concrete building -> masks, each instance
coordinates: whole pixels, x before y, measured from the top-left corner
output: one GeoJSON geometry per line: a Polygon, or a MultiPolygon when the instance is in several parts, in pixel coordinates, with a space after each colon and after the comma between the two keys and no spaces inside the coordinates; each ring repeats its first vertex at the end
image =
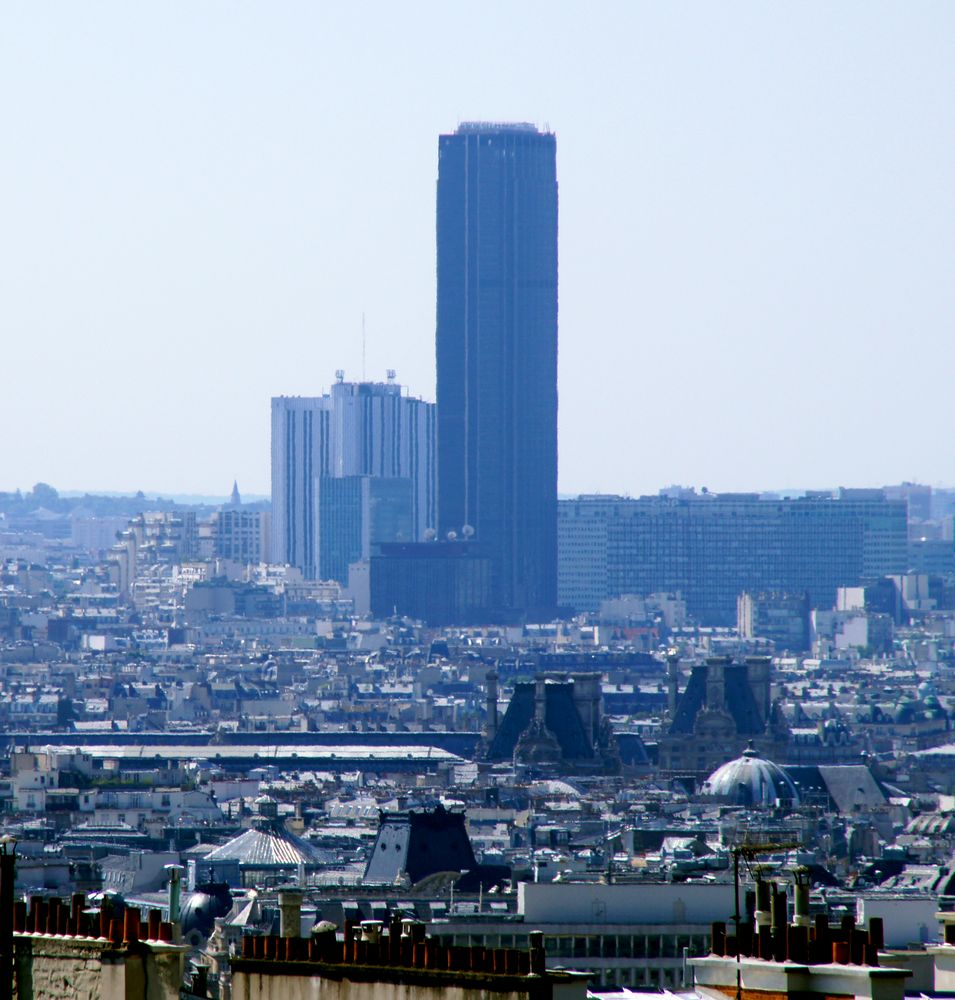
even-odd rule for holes
{"type": "Polygon", "coordinates": [[[902,571],[908,560],[905,502],[887,500],[879,490],[839,490],[835,494],[813,495],[795,499],[762,499],[756,494],[695,495],[691,498],[583,496],[558,503],[561,604],[577,610],[595,610],[603,599],[626,594],[679,593],[686,602],[688,613],[704,625],[735,624],[737,595],[745,591],[776,591],[807,594],[813,607],[832,607],[837,589],[902,571]]]}
{"type": "Polygon", "coordinates": [[[81,510],[70,515],[71,531],[71,541],[73,545],[88,552],[101,556],[113,547],[118,537],[127,526],[128,518],[120,516],[96,516],[81,510]]]}
{"type": "Polygon", "coordinates": [[[412,540],[420,539],[436,524],[435,467],[435,405],[404,394],[390,372],[387,383],[346,383],[342,372],[328,394],[316,397],[276,397],[272,399],[272,561],[299,567],[308,579],[321,576],[320,499],[324,482],[345,477],[365,477],[409,480],[412,540]]]}
{"type": "Polygon", "coordinates": [[[762,639],[772,642],[776,651],[804,651],[809,649],[809,625],[810,605],[808,595],[774,592],[744,592],[737,600],[737,629],[741,638],[749,640],[762,639]]]}
{"type": "Polygon", "coordinates": [[[706,956],[710,947],[710,925],[715,921],[725,920],[733,911],[733,885],[729,883],[665,883],[649,881],[614,884],[587,882],[518,883],[517,920],[459,917],[442,925],[432,924],[432,934],[455,946],[524,947],[532,930],[543,931],[547,965],[588,973],[597,988],[624,988],[679,989],[683,984],[683,955],[706,956]]]}
{"type": "Polygon", "coordinates": [[[271,516],[269,512],[230,507],[219,511],[213,517],[213,549],[215,558],[230,560],[244,565],[268,562],[271,545],[270,533],[271,525],[271,516]]]}

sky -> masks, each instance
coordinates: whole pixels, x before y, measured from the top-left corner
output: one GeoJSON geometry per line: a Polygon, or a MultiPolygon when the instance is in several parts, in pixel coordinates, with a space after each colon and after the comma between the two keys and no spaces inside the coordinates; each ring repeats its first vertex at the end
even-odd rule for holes
{"type": "Polygon", "coordinates": [[[435,199],[438,135],[472,119],[532,121],[557,133],[560,194],[560,491],[643,494],[677,482],[717,491],[876,485],[907,480],[953,485],[951,399],[955,349],[955,4],[919,2],[696,3],[426,2],[50,2],[3,0],[0,11],[0,491],[44,481],[63,489],[227,494],[235,478],[244,493],[269,493],[269,397],[319,394],[342,368],[350,380],[364,375],[380,380],[391,367],[412,394],[434,399],[435,199]]]}

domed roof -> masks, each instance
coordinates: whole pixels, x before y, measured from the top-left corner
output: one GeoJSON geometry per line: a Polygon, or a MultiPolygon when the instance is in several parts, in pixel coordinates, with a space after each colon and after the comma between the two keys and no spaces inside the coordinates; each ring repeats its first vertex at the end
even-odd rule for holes
{"type": "Polygon", "coordinates": [[[259,816],[272,820],[278,818],[278,809],[279,805],[277,800],[266,794],[264,794],[255,799],[254,803],[259,816]]]}
{"type": "Polygon", "coordinates": [[[231,910],[233,901],[227,885],[222,883],[208,883],[197,887],[196,891],[189,895],[182,907],[180,919],[183,936],[193,944],[196,935],[202,938],[208,938],[214,927],[216,918],[226,916],[231,910]]]}
{"type": "Polygon", "coordinates": [[[899,724],[908,724],[913,722],[920,718],[922,714],[920,705],[910,693],[906,692],[899,701],[898,706],[894,714],[894,721],[899,724]]]}
{"type": "Polygon", "coordinates": [[[919,683],[916,689],[919,696],[924,697],[927,695],[933,695],[937,693],[937,689],[934,681],[931,677],[919,683]]]}
{"type": "Polygon", "coordinates": [[[925,719],[948,719],[948,713],[938,698],[934,695],[930,695],[925,698],[923,704],[925,719]]]}
{"type": "Polygon", "coordinates": [[[795,785],[786,773],[775,763],[762,757],[751,743],[741,756],[722,765],[708,777],[701,787],[701,795],[726,800],[739,805],[754,805],[773,806],[777,804],[799,805],[799,797],[795,785]]]}

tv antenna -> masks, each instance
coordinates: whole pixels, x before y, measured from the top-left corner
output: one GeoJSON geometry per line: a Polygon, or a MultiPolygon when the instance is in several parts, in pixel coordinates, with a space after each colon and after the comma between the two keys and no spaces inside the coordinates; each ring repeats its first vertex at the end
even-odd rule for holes
{"type": "Polygon", "coordinates": [[[736,936],[735,942],[736,960],[736,989],[735,1000],[742,1000],[740,929],[741,922],[740,901],[740,859],[748,867],[761,856],[779,851],[797,849],[802,846],[797,840],[772,842],[771,840],[763,843],[744,843],[734,846],[731,850],[733,861],[734,891],[734,914],[733,919],[736,936]]]}

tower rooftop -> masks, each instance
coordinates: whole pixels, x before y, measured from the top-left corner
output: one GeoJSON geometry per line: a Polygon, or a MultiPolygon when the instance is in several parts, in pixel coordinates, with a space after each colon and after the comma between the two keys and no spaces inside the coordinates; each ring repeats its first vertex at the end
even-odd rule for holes
{"type": "Polygon", "coordinates": [[[539,130],[535,124],[527,122],[470,121],[461,123],[456,130],[456,134],[490,133],[527,133],[540,134],[539,130]]]}

